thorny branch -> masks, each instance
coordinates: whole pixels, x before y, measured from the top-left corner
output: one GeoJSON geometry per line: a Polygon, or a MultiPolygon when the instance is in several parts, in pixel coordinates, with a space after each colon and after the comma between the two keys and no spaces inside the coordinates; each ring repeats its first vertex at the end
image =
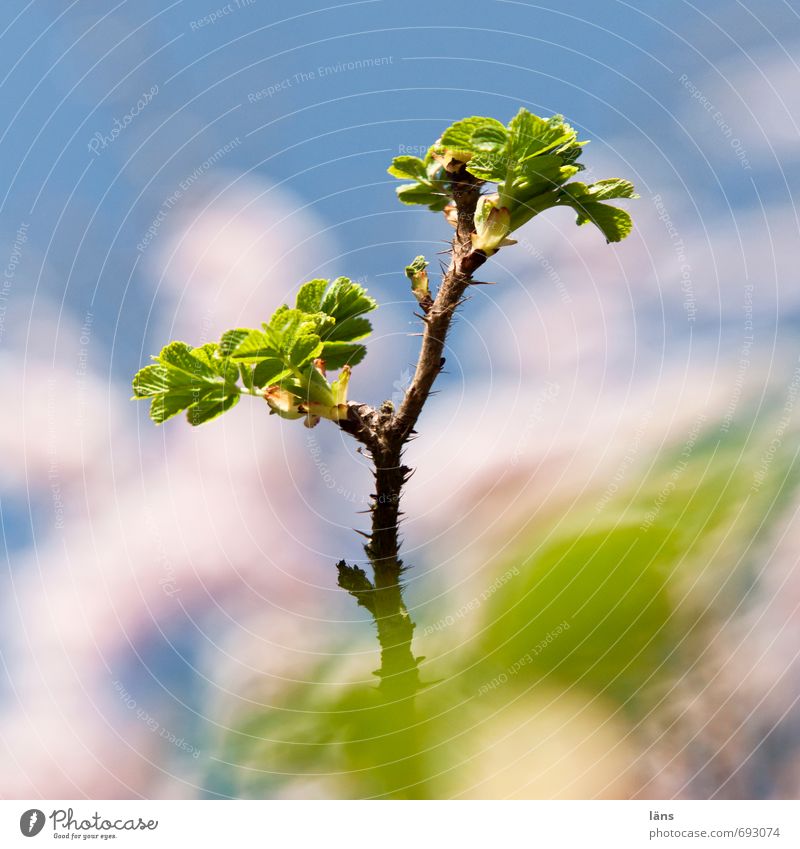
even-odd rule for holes
{"type": "Polygon", "coordinates": [[[480,193],[480,183],[462,167],[452,175],[457,224],[450,252],[450,262],[435,298],[425,305],[424,326],[421,349],[414,376],[399,410],[395,412],[389,402],[377,410],[363,404],[350,403],[348,418],[340,422],[340,427],[364,445],[374,464],[375,490],[371,497],[372,529],[365,551],[373,569],[374,582],[370,582],[363,570],[339,562],[339,585],[350,592],[375,618],[381,650],[381,666],[377,673],[381,680],[381,689],[388,695],[398,698],[413,696],[420,686],[418,664],[421,659],[413,656],[412,647],[414,625],[403,600],[401,578],[404,567],[399,556],[398,526],[403,488],[412,470],[402,462],[403,453],[444,362],[443,353],[447,335],[456,310],[462,301],[473,274],[487,260],[484,252],[473,249],[471,238],[475,210],[480,193]]]}

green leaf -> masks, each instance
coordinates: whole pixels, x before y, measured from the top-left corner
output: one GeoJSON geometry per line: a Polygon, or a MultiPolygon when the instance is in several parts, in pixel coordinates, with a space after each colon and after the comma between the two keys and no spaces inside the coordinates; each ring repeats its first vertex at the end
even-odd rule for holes
{"type": "Polygon", "coordinates": [[[223,389],[213,391],[196,403],[187,409],[187,420],[193,426],[197,426],[213,419],[225,412],[238,403],[240,396],[239,392],[230,392],[223,389]]]}
{"type": "Polygon", "coordinates": [[[372,325],[368,319],[361,317],[353,317],[336,324],[331,330],[326,332],[323,337],[323,341],[350,342],[365,338],[372,331],[372,325]]]}
{"type": "Polygon", "coordinates": [[[205,357],[200,358],[192,353],[193,349],[186,343],[175,341],[168,344],[160,353],[158,360],[175,371],[182,373],[190,378],[211,379],[215,378],[215,371],[207,362],[205,357]]]}
{"type": "Polygon", "coordinates": [[[509,137],[508,156],[521,162],[530,157],[540,155],[560,145],[568,144],[575,141],[577,135],[574,129],[564,121],[563,116],[556,115],[548,119],[542,118],[522,108],[509,124],[509,137]]]}
{"type": "Polygon", "coordinates": [[[564,187],[563,192],[576,201],[599,201],[617,198],[637,198],[633,184],[626,180],[620,179],[607,179],[588,185],[581,182],[575,182],[564,187]]]}
{"type": "Polygon", "coordinates": [[[329,284],[328,279],[315,279],[303,284],[298,293],[296,300],[296,308],[307,313],[316,313],[320,312],[320,306],[323,295],[329,284]]]}
{"type": "Polygon", "coordinates": [[[466,170],[471,174],[479,179],[486,181],[501,182],[505,180],[508,167],[508,161],[506,157],[502,155],[487,153],[478,153],[473,156],[467,165],[466,170]]]}
{"type": "Polygon", "coordinates": [[[288,378],[280,384],[291,390],[303,400],[312,402],[327,406],[334,406],[334,399],[331,387],[326,378],[312,365],[307,365],[300,376],[288,378]]]}
{"type": "Polygon", "coordinates": [[[345,277],[338,277],[331,285],[323,297],[320,307],[321,311],[332,318],[339,324],[350,318],[356,317],[373,310],[377,307],[376,301],[368,295],[364,288],[345,277]]]}
{"type": "Polygon", "coordinates": [[[400,201],[406,204],[413,205],[424,205],[429,207],[433,211],[439,211],[443,210],[452,197],[443,191],[435,189],[429,184],[414,183],[412,184],[405,184],[396,188],[396,193],[400,201]]]}
{"type": "Polygon", "coordinates": [[[581,156],[583,147],[589,142],[575,142],[559,147],[553,152],[558,154],[562,160],[563,164],[568,165],[574,165],[578,171],[584,170],[585,166],[575,161],[581,156]]]}
{"type": "Polygon", "coordinates": [[[391,165],[387,170],[390,175],[403,179],[428,180],[428,174],[426,166],[422,159],[413,156],[403,155],[394,158],[391,165]]]}
{"type": "Polygon", "coordinates": [[[515,194],[521,199],[525,197],[532,197],[541,193],[556,188],[567,180],[574,174],[576,169],[572,166],[563,166],[561,158],[556,155],[543,155],[530,158],[519,165],[519,177],[514,183],[515,194]]]}
{"type": "MultiPolygon", "coordinates": [[[[337,421],[341,411],[334,399],[338,396],[327,379],[313,364],[315,359],[324,358],[327,369],[340,369],[360,362],[366,354],[365,346],[354,342],[369,334],[372,325],[362,316],[378,306],[362,286],[344,277],[332,281],[317,279],[305,283],[298,292],[295,307],[281,306],[261,329],[237,328],[224,332],[219,344],[209,343],[195,349],[183,342],[173,342],[166,346],[152,364],[141,369],[133,379],[134,398],[151,400],[150,416],[158,424],[186,409],[190,424],[197,425],[213,419],[235,405],[240,397],[239,380],[248,391],[274,389],[263,393],[273,411],[287,418],[304,418],[312,427],[321,416],[337,421]]],[[[344,387],[350,377],[346,368],[333,386],[344,387]]]]}
{"type": "Polygon", "coordinates": [[[248,331],[240,330],[230,331],[223,336],[223,344],[228,341],[229,355],[234,362],[254,363],[259,362],[265,358],[275,358],[280,356],[279,351],[276,347],[272,335],[262,330],[253,329],[248,331]],[[229,334],[235,334],[239,341],[235,346],[231,347],[233,339],[229,334]]]}
{"type": "Polygon", "coordinates": [[[291,345],[287,351],[289,364],[295,368],[299,368],[320,355],[323,346],[319,335],[312,333],[303,333],[294,338],[291,345]]]}
{"type": "Polygon", "coordinates": [[[253,381],[254,375],[254,369],[244,363],[239,363],[239,370],[243,384],[249,391],[255,388],[253,381]]]}
{"type": "Polygon", "coordinates": [[[231,360],[239,365],[243,375],[247,370],[248,378],[243,381],[248,388],[261,388],[276,383],[291,373],[291,366],[280,346],[280,339],[268,327],[262,330],[252,329],[248,330],[244,329],[229,331],[222,337],[221,348],[229,350],[231,360]]]}
{"type": "MultiPolygon", "coordinates": [[[[195,406],[203,405],[203,410],[213,401],[220,405],[220,412],[232,406],[240,391],[236,383],[239,377],[238,368],[221,356],[219,346],[211,343],[195,349],[183,342],[172,342],[163,349],[153,365],[146,366],[138,372],[133,381],[134,397],[138,399],[151,399],[150,415],[153,421],[160,424],[183,410],[191,411],[195,406]]],[[[201,418],[205,420],[212,416],[204,414],[201,418]]]]}
{"type": "Polygon", "coordinates": [[[581,182],[574,182],[563,187],[560,192],[560,201],[573,207],[578,212],[576,223],[580,225],[592,222],[601,230],[609,243],[620,241],[632,232],[632,221],[629,213],[617,207],[600,202],[605,199],[620,198],[637,198],[633,184],[624,179],[607,179],[588,185],[581,182]]]}
{"type": "Polygon", "coordinates": [[[473,116],[456,122],[445,130],[440,141],[440,146],[449,150],[474,154],[483,152],[496,153],[501,151],[505,146],[509,135],[504,125],[493,118],[473,116]]]}
{"type": "Polygon", "coordinates": [[[170,387],[169,371],[166,366],[158,364],[153,364],[143,368],[135,375],[132,385],[135,399],[143,399],[165,393],[170,387]]]}
{"type": "Polygon", "coordinates": [[[590,222],[595,224],[603,233],[608,242],[618,242],[625,238],[632,230],[632,221],[630,216],[625,210],[599,202],[585,202],[581,204],[575,204],[574,207],[578,213],[576,222],[579,226],[590,222]]]}
{"type": "MultiPolygon", "coordinates": [[[[365,346],[352,344],[368,335],[371,330],[371,323],[362,316],[376,308],[377,304],[360,285],[343,276],[331,282],[324,279],[315,279],[304,284],[298,293],[294,309],[284,305],[277,309],[269,322],[261,330],[233,329],[222,336],[221,349],[228,352],[231,360],[242,369],[248,369],[244,381],[246,386],[260,388],[276,385],[292,387],[300,393],[299,402],[305,398],[299,384],[291,384],[301,374],[309,373],[312,361],[318,357],[324,359],[329,370],[359,363],[366,354],[365,346]]],[[[311,375],[312,386],[323,387],[322,396],[330,391],[326,379],[311,375]]]]}
{"type": "Polygon", "coordinates": [[[334,370],[342,368],[345,365],[355,366],[362,361],[366,354],[366,348],[364,345],[347,342],[331,341],[325,341],[320,357],[324,360],[327,369],[334,370]]]}
{"type": "Polygon", "coordinates": [[[264,330],[276,349],[289,347],[294,337],[300,330],[302,324],[308,321],[308,315],[301,310],[283,305],[274,312],[268,324],[264,326],[264,330]]]}
{"type": "Polygon", "coordinates": [[[306,313],[299,309],[283,306],[275,312],[269,324],[263,328],[278,355],[284,359],[287,367],[296,367],[311,355],[305,354],[306,350],[310,351],[320,343],[320,334],[333,327],[335,319],[322,312],[306,313]],[[303,338],[299,348],[294,347],[303,338]]]}
{"type": "Polygon", "coordinates": [[[260,388],[279,383],[283,379],[292,373],[291,368],[287,368],[285,361],[281,358],[274,358],[270,357],[262,360],[254,366],[252,374],[252,382],[255,387],[260,388]]]}
{"type": "MultiPolygon", "coordinates": [[[[390,174],[415,181],[397,188],[397,196],[403,203],[423,205],[434,211],[444,210],[452,199],[451,172],[457,168],[453,160],[463,161],[468,172],[481,181],[497,183],[497,202],[492,206],[509,211],[511,232],[548,208],[561,204],[570,204],[579,212],[578,223],[595,222],[609,241],[618,241],[626,236],[632,228],[630,217],[624,210],[585,205],[618,198],[636,198],[633,186],[628,180],[616,179],[601,180],[594,184],[568,183],[584,167],[577,162],[586,142],[579,140],[575,129],[559,114],[545,119],[522,107],[505,127],[493,118],[473,116],[457,121],[446,129],[423,160],[416,157],[396,157],[389,169],[390,174]]],[[[473,244],[483,244],[483,237],[479,234],[473,244]]],[[[513,244],[512,240],[504,240],[504,245],[513,244]]]]}
{"type": "Polygon", "coordinates": [[[410,179],[415,182],[401,186],[396,189],[399,198],[403,203],[429,206],[432,211],[441,211],[451,198],[446,174],[441,162],[433,156],[434,148],[430,148],[424,160],[411,156],[403,156],[395,157],[387,172],[393,176],[403,179],[410,179]]]}
{"type": "Polygon", "coordinates": [[[150,418],[157,424],[161,424],[168,419],[177,414],[187,409],[200,400],[200,396],[190,391],[184,392],[176,390],[171,392],[153,397],[150,409],[150,418]]]}
{"type": "Polygon", "coordinates": [[[222,355],[219,344],[214,343],[207,343],[199,347],[192,349],[192,356],[202,362],[217,375],[229,383],[236,383],[240,377],[237,363],[232,362],[229,357],[222,355]]]}
{"type": "Polygon", "coordinates": [[[626,180],[617,178],[598,181],[588,187],[590,194],[594,200],[605,200],[619,198],[637,198],[633,184],[626,180]]]}
{"type": "Polygon", "coordinates": [[[221,338],[220,343],[220,351],[223,356],[228,356],[254,331],[246,329],[234,329],[225,332],[221,338]]]}

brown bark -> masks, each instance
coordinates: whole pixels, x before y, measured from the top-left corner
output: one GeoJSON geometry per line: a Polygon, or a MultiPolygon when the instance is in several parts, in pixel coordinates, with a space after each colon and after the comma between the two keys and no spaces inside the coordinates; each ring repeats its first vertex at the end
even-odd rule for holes
{"type": "Polygon", "coordinates": [[[339,583],[372,613],[376,623],[381,650],[381,689],[388,695],[399,698],[413,696],[420,686],[418,663],[411,650],[414,626],[403,599],[401,578],[404,567],[400,558],[398,529],[402,491],[412,470],[402,463],[403,453],[443,364],[443,354],[448,330],[474,273],[487,259],[483,252],[473,250],[470,235],[474,230],[473,219],[481,185],[462,167],[453,177],[453,196],[457,210],[457,228],[452,242],[450,262],[435,298],[425,305],[424,326],[421,349],[414,376],[400,407],[396,412],[386,403],[379,411],[362,404],[350,404],[348,417],[339,426],[360,441],[368,450],[374,464],[375,486],[371,504],[372,529],[365,551],[373,568],[374,578],[371,583],[362,570],[339,563],[339,583]]]}

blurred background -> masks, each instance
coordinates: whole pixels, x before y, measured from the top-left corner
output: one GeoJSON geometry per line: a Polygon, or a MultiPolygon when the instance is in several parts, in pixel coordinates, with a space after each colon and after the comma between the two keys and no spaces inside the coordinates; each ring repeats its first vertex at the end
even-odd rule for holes
{"type": "Polygon", "coordinates": [[[783,0],[627,2],[296,2],[287,7],[266,0],[6,1],[1,34],[0,366],[2,370],[0,497],[3,555],[0,600],[0,796],[7,798],[554,798],[792,798],[800,794],[800,606],[798,461],[800,404],[800,284],[798,280],[799,12],[783,0]],[[442,217],[397,203],[386,167],[394,155],[424,151],[451,121],[475,113],[508,120],[522,105],[539,114],[563,113],[586,139],[590,179],[625,176],[637,184],[633,235],[613,247],[565,210],[537,218],[487,266],[449,341],[447,375],[420,422],[403,527],[407,590],[426,687],[413,714],[395,715],[377,700],[375,626],[336,584],[335,561],[364,559],[357,533],[371,488],[365,460],[335,428],[278,421],[254,401],[197,430],[178,418],[157,429],[130,399],[130,376],[170,338],[200,345],[230,326],[258,324],[311,277],[351,276],[380,302],[367,361],[355,371],[350,397],[371,403],[402,398],[416,358],[418,324],[403,267],[420,252],[434,260],[452,233],[442,217]]]}

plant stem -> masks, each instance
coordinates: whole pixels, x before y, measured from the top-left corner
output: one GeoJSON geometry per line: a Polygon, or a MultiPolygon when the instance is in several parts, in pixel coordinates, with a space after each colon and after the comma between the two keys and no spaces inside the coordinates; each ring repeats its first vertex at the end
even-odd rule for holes
{"type": "Polygon", "coordinates": [[[435,299],[425,309],[422,345],[414,376],[399,410],[395,413],[390,403],[377,410],[366,405],[350,403],[348,418],[340,422],[340,427],[364,444],[369,451],[374,465],[375,487],[371,504],[372,530],[365,551],[373,568],[374,582],[370,583],[362,571],[339,563],[339,583],[370,610],[376,623],[381,651],[381,668],[376,674],[381,678],[381,689],[392,698],[412,697],[420,687],[418,663],[411,650],[414,626],[403,599],[401,577],[404,568],[399,553],[398,525],[403,488],[412,470],[402,463],[402,456],[434,383],[444,364],[443,354],[447,333],[475,270],[486,261],[486,254],[473,250],[470,236],[474,229],[474,212],[480,193],[479,182],[462,168],[452,176],[452,188],[457,210],[457,226],[451,249],[451,260],[435,299]]]}

